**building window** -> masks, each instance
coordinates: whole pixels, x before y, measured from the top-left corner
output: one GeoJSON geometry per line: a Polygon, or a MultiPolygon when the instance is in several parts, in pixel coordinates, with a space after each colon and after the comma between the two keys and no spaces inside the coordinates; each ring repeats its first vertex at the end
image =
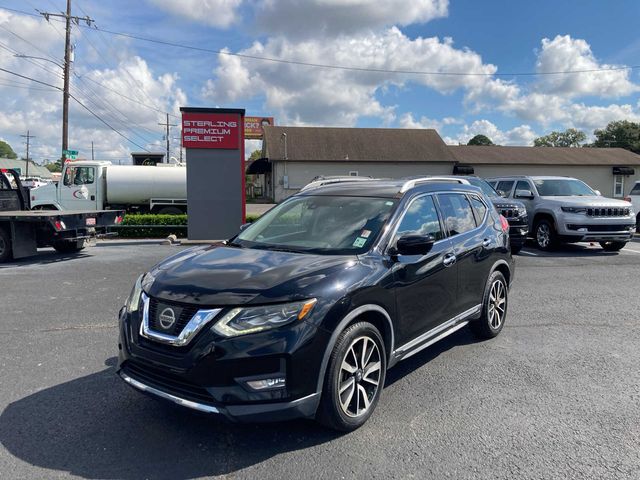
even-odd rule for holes
{"type": "Polygon", "coordinates": [[[620,175],[615,175],[614,178],[614,197],[623,197],[624,195],[624,176],[620,175]]]}
{"type": "Polygon", "coordinates": [[[358,173],[358,171],[349,171],[349,176],[356,176],[360,175],[358,173]]]}

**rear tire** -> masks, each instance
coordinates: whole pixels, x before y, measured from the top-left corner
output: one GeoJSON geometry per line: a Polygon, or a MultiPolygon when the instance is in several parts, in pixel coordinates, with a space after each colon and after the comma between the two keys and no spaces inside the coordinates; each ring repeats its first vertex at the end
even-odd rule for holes
{"type": "Polygon", "coordinates": [[[174,207],[164,207],[158,210],[158,214],[165,215],[179,215],[184,213],[180,208],[174,207]]]}
{"type": "Polygon", "coordinates": [[[545,218],[543,218],[537,222],[534,228],[534,239],[537,246],[540,250],[547,251],[552,250],[557,244],[557,236],[553,222],[545,218]]]}
{"type": "Polygon", "coordinates": [[[613,252],[621,250],[627,243],[628,242],[616,241],[612,241],[610,242],[599,242],[601,247],[606,251],[613,252]]]}
{"type": "Polygon", "coordinates": [[[501,331],[504,325],[506,319],[508,303],[508,288],[506,280],[503,274],[499,271],[494,271],[490,276],[486,285],[484,294],[481,314],[480,318],[471,322],[470,327],[475,336],[482,339],[488,339],[496,337],[501,331]]]}
{"type": "Polygon", "coordinates": [[[0,228],[0,263],[7,261],[12,259],[11,236],[4,228],[0,228]]]}
{"type": "Polygon", "coordinates": [[[83,240],[81,241],[59,241],[54,243],[53,247],[57,252],[62,253],[68,254],[72,253],[76,253],[84,249],[87,243],[83,240]]]}
{"type": "Polygon", "coordinates": [[[332,429],[348,432],[356,429],[363,425],[372,414],[377,404],[384,385],[387,359],[382,336],[375,326],[367,322],[359,322],[350,326],[340,334],[331,354],[327,368],[320,404],[316,416],[317,421],[332,429]]]}

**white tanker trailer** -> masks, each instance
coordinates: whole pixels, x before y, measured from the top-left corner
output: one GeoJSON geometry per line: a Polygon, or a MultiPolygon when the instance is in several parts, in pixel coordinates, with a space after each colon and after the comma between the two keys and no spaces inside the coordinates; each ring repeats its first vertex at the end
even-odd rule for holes
{"type": "Polygon", "coordinates": [[[59,185],[50,184],[30,190],[30,204],[32,209],[85,210],[124,209],[131,212],[148,212],[164,214],[175,214],[186,213],[187,203],[186,170],[185,165],[167,164],[159,164],[155,166],[121,166],[102,161],[86,161],[65,162],[59,185]]]}

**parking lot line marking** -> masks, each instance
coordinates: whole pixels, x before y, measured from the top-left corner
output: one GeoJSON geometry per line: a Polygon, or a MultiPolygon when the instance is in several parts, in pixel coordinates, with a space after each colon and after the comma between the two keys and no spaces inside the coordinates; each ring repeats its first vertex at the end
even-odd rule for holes
{"type": "Polygon", "coordinates": [[[525,250],[522,250],[518,253],[523,254],[525,254],[534,256],[538,256],[538,254],[536,253],[525,250]]]}
{"type": "Polygon", "coordinates": [[[640,254],[640,251],[639,251],[626,247],[622,249],[621,248],[620,252],[625,253],[629,253],[640,254]]]}

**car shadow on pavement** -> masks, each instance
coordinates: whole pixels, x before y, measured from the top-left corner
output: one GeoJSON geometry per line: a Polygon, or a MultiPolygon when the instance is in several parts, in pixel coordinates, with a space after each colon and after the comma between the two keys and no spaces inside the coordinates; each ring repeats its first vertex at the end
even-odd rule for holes
{"type": "Polygon", "coordinates": [[[341,435],[305,420],[268,424],[232,424],[223,422],[219,417],[209,416],[171,405],[136,392],[119,379],[115,372],[115,361],[110,360],[108,369],[39,391],[8,405],[0,416],[0,443],[14,456],[37,467],[68,472],[79,477],[101,479],[185,479],[233,473],[287,451],[300,450],[332,440],[341,435]]]}
{"type": "Polygon", "coordinates": [[[516,256],[524,257],[528,256],[549,257],[607,257],[619,255],[619,252],[612,252],[606,251],[599,246],[599,244],[588,244],[584,243],[570,244],[561,244],[557,246],[552,250],[548,251],[543,251],[535,247],[533,244],[527,243],[526,250],[519,252],[516,256]]]}
{"type": "Polygon", "coordinates": [[[385,381],[385,389],[411,373],[427,364],[442,354],[451,349],[456,347],[478,343],[482,341],[474,336],[468,327],[465,327],[448,336],[409,358],[402,361],[392,368],[388,370],[385,381]]]}
{"type": "Polygon", "coordinates": [[[50,250],[40,251],[35,255],[16,260],[12,260],[3,264],[0,263],[0,269],[15,268],[25,266],[42,265],[46,265],[54,263],[65,262],[73,260],[77,260],[91,256],[89,253],[82,251],[77,253],[67,254],[62,254],[52,249],[50,250]]]}
{"type": "MultiPolygon", "coordinates": [[[[185,479],[204,476],[231,474],[288,451],[302,450],[332,440],[344,434],[326,429],[312,421],[302,420],[267,424],[231,424],[217,417],[190,411],[138,393],[122,382],[115,373],[116,359],[112,358],[105,362],[108,369],[42,390],[8,405],[0,417],[0,443],[14,456],[37,467],[67,472],[81,477],[94,479],[185,479]]],[[[477,342],[469,330],[464,328],[388,371],[385,387],[389,386],[454,347],[477,342]]]]}

